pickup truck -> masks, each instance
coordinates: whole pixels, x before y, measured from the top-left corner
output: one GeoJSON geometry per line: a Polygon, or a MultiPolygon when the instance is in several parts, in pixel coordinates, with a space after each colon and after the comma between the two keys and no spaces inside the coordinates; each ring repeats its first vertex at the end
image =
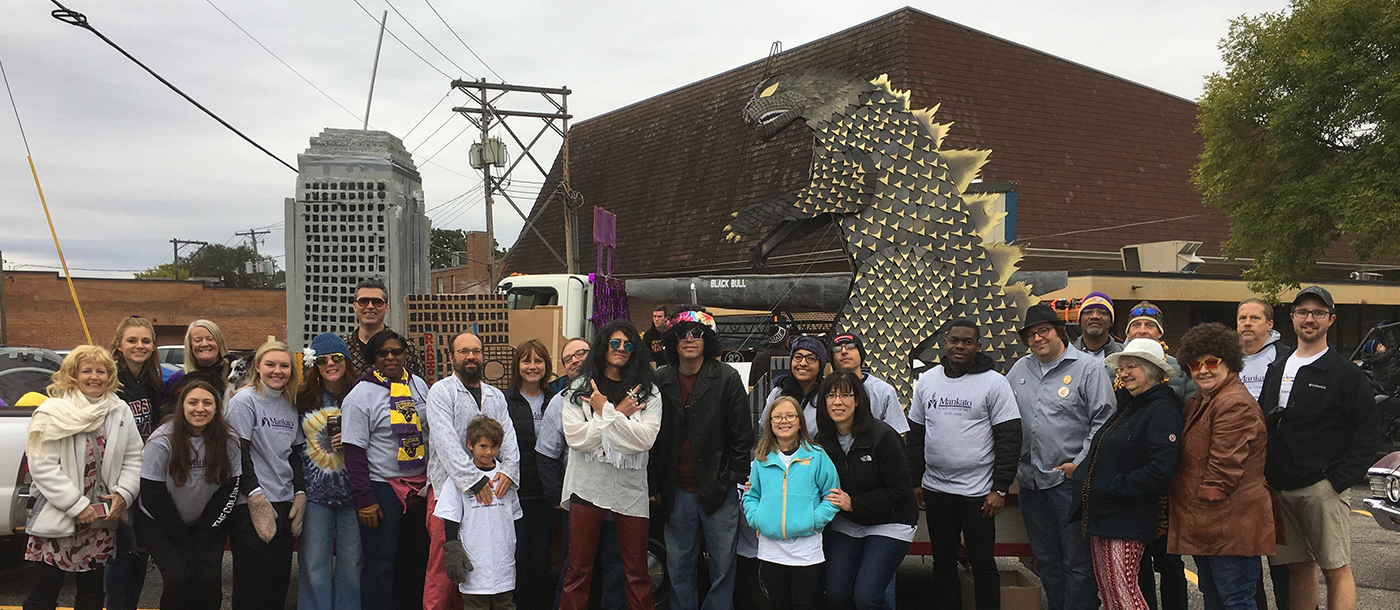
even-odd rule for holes
{"type": "Polygon", "coordinates": [[[0,400],[6,406],[0,406],[0,499],[5,503],[0,509],[0,538],[22,533],[26,523],[29,498],[29,479],[24,450],[31,408],[13,407],[28,392],[43,393],[53,373],[59,369],[63,359],[51,350],[31,348],[0,348],[0,400]]]}

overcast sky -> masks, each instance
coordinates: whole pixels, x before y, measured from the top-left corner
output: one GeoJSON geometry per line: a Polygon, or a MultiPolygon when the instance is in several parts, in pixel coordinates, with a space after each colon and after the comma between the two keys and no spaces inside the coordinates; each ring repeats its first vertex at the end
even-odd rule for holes
{"type": "MultiPolygon", "coordinates": [[[[449,110],[468,101],[462,93],[448,94],[450,78],[487,78],[514,84],[572,88],[568,107],[579,121],[765,57],[774,39],[789,49],[889,13],[908,1],[639,1],[583,2],[398,0],[369,0],[348,0],[124,0],[120,2],[69,0],[67,7],[84,13],[95,28],[291,165],[322,127],[360,128],[381,11],[389,10],[388,29],[423,59],[386,34],[369,124],[403,138],[423,176],[426,198],[435,227],[484,230],[479,181],[467,165],[470,123],[449,110]],[[240,26],[327,95],[318,92],[236,27],[240,26]],[[490,67],[473,57],[458,36],[490,67]]],[[[282,253],[283,199],[293,194],[295,174],[192,107],[91,33],[50,18],[50,1],[5,0],[0,5],[0,52],[62,245],[75,275],[120,277],[171,260],[171,238],[237,245],[235,231],[271,227],[262,251],[282,253]]],[[[1223,68],[1217,46],[1234,17],[1282,10],[1285,0],[1179,0],[1173,3],[1004,1],[924,1],[912,6],[949,20],[1179,96],[1196,99],[1206,75],[1223,68]]],[[[58,264],[8,99],[0,97],[0,245],[6,268],[45,270],[58,264]]],[[[509,192],[527,213],[543,177],[521,168],[509,192]]],[[[523,223],[508,205],[495,210],[498,241],[512,244],[523,223]]],[[[535,153],[548,169],[558,149],[558,138],[545,138],[535,153]]],[[[505,105],[538,108],[538,100],[514,93],[505,105]]],[[[512,121],[513,127],[534,133],[540,124],[512,121]]]]}

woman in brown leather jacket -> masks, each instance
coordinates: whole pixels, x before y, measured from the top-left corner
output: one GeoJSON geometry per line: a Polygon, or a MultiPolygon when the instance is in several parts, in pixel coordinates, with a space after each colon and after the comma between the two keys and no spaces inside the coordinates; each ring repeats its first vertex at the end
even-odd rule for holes
{"type": "Polygon", "coordinates": [[[1200,575],[1200,586],[1207,610],[1255,608],[1254,593],[1261,568],[1260,556],[1275,553],[1275,530],[1271,495],[1265,483],[1264,469],[1267,434],[1261,409],[1237,376],[1243,366],[1238,334],[1219,323],[1196,326],[1185,334],[1176,353],[1199,390],[1185,402],[1183,434],[1175,475],[1170,485],[1170,521],[1168,531],[1168,552],[1194,556],[1200,575]]]}

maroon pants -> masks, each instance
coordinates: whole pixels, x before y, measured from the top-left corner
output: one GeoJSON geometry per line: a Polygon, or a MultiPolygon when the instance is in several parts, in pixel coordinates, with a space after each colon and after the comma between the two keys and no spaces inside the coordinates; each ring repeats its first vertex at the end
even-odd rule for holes
{"type": "MultiPolygon", "coordinates": [[[[600,532],[604,518],[611,512],[576,500],[569,503],[569,558],[559,610],[587,610],[600,532]]],[[[611,513],[615,521],[625,578],[627,610],[654,610],[647,556],[648,519],[611,513]]]]}

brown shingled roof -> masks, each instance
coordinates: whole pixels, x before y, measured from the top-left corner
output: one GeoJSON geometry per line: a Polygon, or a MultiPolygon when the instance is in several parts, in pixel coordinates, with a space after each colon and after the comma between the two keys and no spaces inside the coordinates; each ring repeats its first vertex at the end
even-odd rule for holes
{"type": "MultiPolygon", "coordinates": [[[[1018,182],[1017,242],[1040,248],[1115,251],[1124,244],[1172,239],[1202,240],[1201,255],[1215,255],[1228,235],[1228,219],[1221,210],[1204,207],[1188,176],[1203,145],[1194,130],[1197,107],[1190,101],[907,8],[782,53],[773,60],[773,74],[810,67],[831,68],[871,79],[886,72],[896,88],[911,89],[915,108],[941,104],[937,119],[954,123],[944,148],[991,148],[993,153],[981,176],[988,182],[1018,182]],[[1191,219],[1055,237],[1040,236],[1192,215],[1191,219]]],[[[591,203],[618,214],[617,274],[627,276],[713,273],[743,270],[757,238],[737,243],[721,241],[731,213],[805,186],[811,157],[811,132],[799,123],[765,143],[739,116],[755,85],[764,78],[766,61],[758,61],[576,124],[570,129],[571,184],[591,203]]],[[[843,262],[809,263],[808,253],[840,247],[834,227],[780,247],[766,272],[848,269],[843,262]]],[[[507,264],[507,272],[558,273],[563,266],[528,233],[507,264]]],[[[562,254],[564,213],[558,200],[544,207],[542,196],[530,214],[562,254]]],[[[580,212],[581,270],[594,269],[590,208],[580,212]]],[[[552,193],[562,171],[558,158],[542,193],[552,193]]]]}

